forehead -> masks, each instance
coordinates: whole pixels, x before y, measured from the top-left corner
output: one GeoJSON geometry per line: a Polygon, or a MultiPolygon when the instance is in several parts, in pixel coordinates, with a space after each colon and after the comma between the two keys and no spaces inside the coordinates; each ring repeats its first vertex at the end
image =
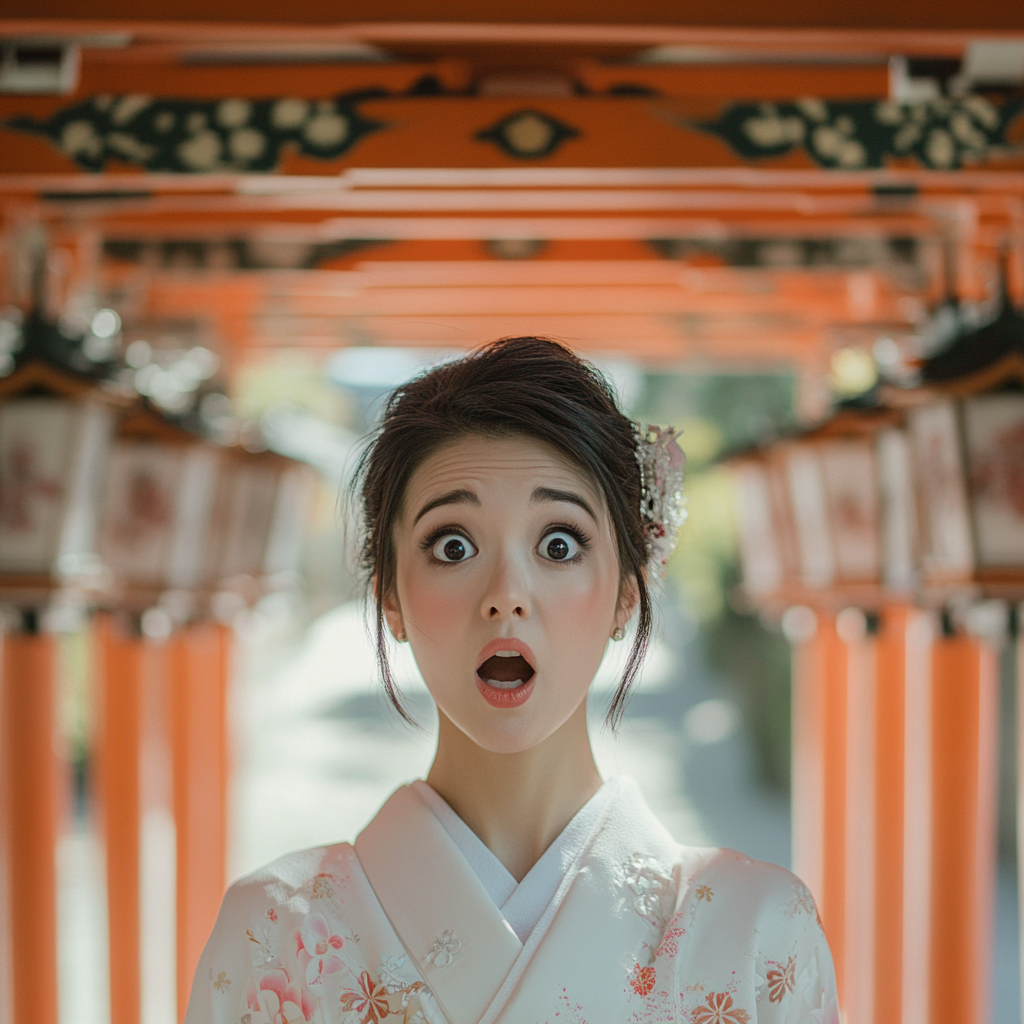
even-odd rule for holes
{"type": "Polygon", "coordinates": [[[578,491],[598,508],[606,505],[600,490],[581,468],[553,448],[533,438],[518,436],[492,438],[478,435],[471,435],[444,446],[433,453],[416,469],[409,481],[404,505],[405,511],[417,509],[422,503],[437,495],[459,488],[476,491],[499,485],[504,492],[522,489],[526,498],[537,485],[557,486],[578,491]]]}

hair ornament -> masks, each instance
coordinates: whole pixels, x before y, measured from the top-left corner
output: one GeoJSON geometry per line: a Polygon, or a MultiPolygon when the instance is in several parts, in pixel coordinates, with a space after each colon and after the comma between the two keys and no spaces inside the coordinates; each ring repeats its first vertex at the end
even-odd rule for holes
{"type": "Polygon", "coordinates": [[[680,529],[687,519],[686,499],[684,493],[685,455],[677,440],[681,432],[671,427],[635,422],[636,454],[641,476],[641,514],[645,522],[650,566],[658,575],[662,572],[676,546],[680,529]]]}

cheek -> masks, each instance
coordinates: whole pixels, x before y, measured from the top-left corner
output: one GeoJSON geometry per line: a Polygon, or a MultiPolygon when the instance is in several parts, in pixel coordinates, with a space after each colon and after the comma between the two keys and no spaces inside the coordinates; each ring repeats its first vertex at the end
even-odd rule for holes
{"type": "Polygon", "coordinates": [[[461,621],[474,602],[472,588],[460,584],[453,573],[448,574],[443,570],[419,571],[415,568],[399,573],[398,591],[403,615],[419,632],[429,636],[443,636],[461,621]]]}
{"type": "Polygon", "coordinates": [[[549,609],[561,618],[571,618],[579,620],[580,624],[600,630],[604,628],[606,617],[613,615],[618,597],[618,574],[616,569],[604,564],[597,564],[580,573],[568,573],[562,578],[554,581],[548,601],[549,609]]]}

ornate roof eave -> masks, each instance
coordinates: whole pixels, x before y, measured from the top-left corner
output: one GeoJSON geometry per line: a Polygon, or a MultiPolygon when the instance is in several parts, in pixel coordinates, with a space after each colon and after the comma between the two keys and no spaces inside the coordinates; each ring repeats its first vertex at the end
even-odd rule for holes
{"type": "Polygon", "coordinates": [[[1009,352],[997,361],[963,377],[942,381],[933,381],[910,388],[884,386],[882,393],[887,404],[900,409],[908,409],[947,399],[961,399],[984,393],[997,391],[1016,386],[1024,389],[1024,352],[1009,352]]]}
{"type": "Polygon", "coordinates": [[[128,408],[134,399],[103,385],[93,378],[79,375],[40,359],[33,359],[19,367],[11,374],[0,381],[0,401],[28,394],[41,394],[56,397],[83,400],[92,399],[116,408],[128,408]]]}
{"type": "Polygon", "coordinates": [[[903,424],[904,416],[902,409],[887,401],[875,401],[871,404],[840,406],[826,419],[810,427],[780,434],[762,442],[749,445],[724,453],[717,461],[722,464],[735,465],[763,460],[771,450],[789,444],[844,438],[869,436],[888,427],[898,427],[903,424]]]}

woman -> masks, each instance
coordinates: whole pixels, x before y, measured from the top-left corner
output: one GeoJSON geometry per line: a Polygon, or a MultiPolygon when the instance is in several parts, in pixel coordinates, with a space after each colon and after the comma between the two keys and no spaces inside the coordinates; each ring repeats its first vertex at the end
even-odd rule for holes
{"type": "Polygon", "coordinates": [[[682,520],[682,454],[667,431],[639,429],[621,414],[604,379],[565,348],[543,339],[502,340],[428,373],[395,392],[360,468],[365,566],[375,596],[378,661],[388,697],[405,716],[388,668],[388,634],[410,645],[439,714],[438,749],[427,779],[399,789],[355,841],[289,855],[231,886],[196,974],[186,1024],[408,1021],[427,1024],[683,1021],[699,1024],[837,1021],[832,962],[809,891],[790,873],[725,850],[682,847],[663,830],[628,777],[601,783],[587,733],[586,696],[610,638],[619,640],[635,614],[635,640],[609,715],[616,724],[651,634],[648,574],[661,570],[682,520]]]}

